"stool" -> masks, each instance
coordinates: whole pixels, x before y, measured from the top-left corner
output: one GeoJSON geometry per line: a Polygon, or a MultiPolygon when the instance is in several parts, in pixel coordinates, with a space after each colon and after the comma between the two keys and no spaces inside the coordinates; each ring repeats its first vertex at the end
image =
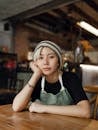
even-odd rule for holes
{"type": "Polygon", "coordinates": [[[87,85],[89,86],[84,86],[83,88],[85,92],[90,93],[95,95],[90,99],[89,100],[90,104],[94,104],[93,118],[96,119],[97,114],[98,102],[98,86],[96,85],[87,85]]]}

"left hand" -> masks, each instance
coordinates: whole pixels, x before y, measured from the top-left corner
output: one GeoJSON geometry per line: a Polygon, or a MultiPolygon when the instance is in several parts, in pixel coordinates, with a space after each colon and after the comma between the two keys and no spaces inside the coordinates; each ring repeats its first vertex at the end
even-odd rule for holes
{"type": "Polygon", "coordinates": [[[32,103],[29,108],[29,111],[32,112],[40,113],[44,113],[44,105],[39,102],[36,102],[36,101],[32,103]]]}

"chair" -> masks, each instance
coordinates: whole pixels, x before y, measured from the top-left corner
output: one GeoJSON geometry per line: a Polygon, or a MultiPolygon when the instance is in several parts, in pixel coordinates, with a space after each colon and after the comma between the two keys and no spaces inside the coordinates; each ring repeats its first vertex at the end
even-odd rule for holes
{"type": "Polygon", "coordinates": [[[96,85],[91,85],[87,86],[84,86],[84,91],[88,93],[94,94],[93,97],[92,96],[89,100],[90,104],[94,104],[93,113],[93,118],[96,119],[97,118],[97,114],[98,102],[98,86],[96,85]]]}
{"type": "Polygon", "coordinates": [[[16,87],[15,88],[17,93],[21,90],[24,85],[24,80],[22,79],[17,78],[16,81],[16,87]]]}
{"type": "Polygon", "coordinates": [[[13,100],[16,95],[16,92],[14,90],[4,89],[0,89],[0,105],[11,104],[12,104],[13,100]]]}

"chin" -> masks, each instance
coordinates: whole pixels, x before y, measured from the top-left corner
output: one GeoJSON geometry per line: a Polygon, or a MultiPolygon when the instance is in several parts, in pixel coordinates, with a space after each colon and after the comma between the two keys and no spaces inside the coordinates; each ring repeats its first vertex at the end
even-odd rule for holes
{"type": "Polygon", "coordinates": [[[54,71],[43,71],[43,74],[47,76],[52,75],[56,72],[54,71]]]}
{"type": "Polygon", "coordinates": [[[43,74],[46,75],[51,75],[53,73],[48,71],[46,71],[48,72],[44,71],[43,74]]]}

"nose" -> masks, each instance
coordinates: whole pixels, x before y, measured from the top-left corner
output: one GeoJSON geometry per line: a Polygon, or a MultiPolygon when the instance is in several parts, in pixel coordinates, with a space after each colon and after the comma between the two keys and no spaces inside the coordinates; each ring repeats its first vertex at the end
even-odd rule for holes
{"type": "Polygon", "coordinates": [[[45,65],[49,64],[49,61],[47,57],[45,57],[43,62],[44,62],[45,65]]]}

